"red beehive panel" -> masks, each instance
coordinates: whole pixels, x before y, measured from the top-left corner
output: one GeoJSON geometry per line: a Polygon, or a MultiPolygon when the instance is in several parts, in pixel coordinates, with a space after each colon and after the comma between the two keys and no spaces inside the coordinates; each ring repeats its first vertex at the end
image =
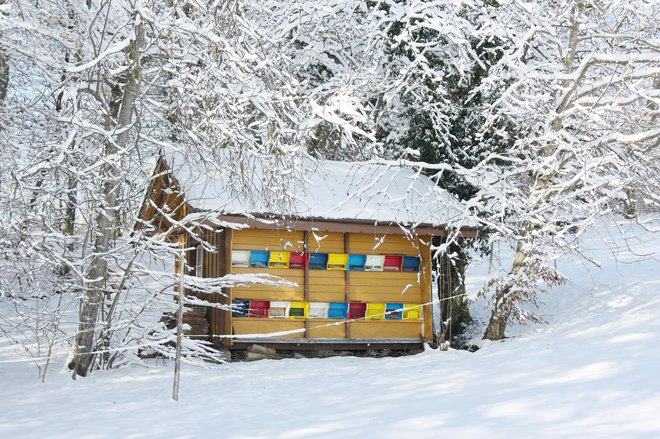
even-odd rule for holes
{"type": "Polygon", "coordinates": [[[366,313],[367,304],[359,302],[351,302],[349,308],[349,319],[360,319],[365,317],[366,313]]]}
{"type": "Polygon", "coordinates": [[[391,255],[386,255],[385,258],[384,266],[383,270],[386,271],[400,272],[403,260],[403,256],[391,255]]]}
{"type": "Polygon", "coordinates": [[[249,307],[248,317],[268,317],[268,313],[270,305],[270,301],[263,301],[251,300],[249,307]]]}
{"type": "Polygon", "coordinates": [[[307,253],[296,253],[292,252],[290,255],[289,268],[292,269],[303,269],[307,267],[309,258],[307,253]]]}

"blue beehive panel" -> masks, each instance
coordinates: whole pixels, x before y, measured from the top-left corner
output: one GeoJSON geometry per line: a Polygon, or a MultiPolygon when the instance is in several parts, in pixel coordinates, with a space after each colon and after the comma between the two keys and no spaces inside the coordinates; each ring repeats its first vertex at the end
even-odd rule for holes
{"type": "Polygon", "coordinates": [[[328,257],[328,253],[311,253],[309,261],[309,269],[318,269],[323,270],[327,269],[328,257]]]}
{"type": "Polygon", "coordinates": [[[395,320],[402,319],[403,313],[404,303],[387,303],[386,306],[386,312],[385,319],[391,320],[395,320]]]}
{"type": "Polygon", "coordinates": [[[418,272],[419,270],[420,263],[420,259],[417,257],[405,256],[403,260],[402,269],[403,272],[418,272]]]}
{"type": "Polygon", "coordinates": [[[250,267],[255,268],[267,268],[269,259],[269,251],[252,251],[250,255],[250,267]]]}
{"type": "Polygon", "coordinates": [[[332,302],[329,306],[328,314],[328,318],[333,319],[346,319],[348,311],[348,303],[336,302],[332,302]]]}
{"type": "Polygon", "coordinates": [[[249,300],[238,300],[234,299],[232,302],[232,317],[247,317],[248,315],[249,304],[249,300]]]}
{"type": "Polygon", "coordinates": [[[350,254],[348,262],[348,270],[357,271],[364,271],[364,268],[366,260],[366,255],[358,254],[350,254]]]}

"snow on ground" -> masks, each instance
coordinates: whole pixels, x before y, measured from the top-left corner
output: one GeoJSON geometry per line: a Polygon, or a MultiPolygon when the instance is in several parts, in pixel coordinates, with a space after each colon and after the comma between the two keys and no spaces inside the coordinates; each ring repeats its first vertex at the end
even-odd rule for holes
{"type": "MultiPolygon", "coordinates": [[[[600,269],[570,258],[559,266],[571,282],[549,294],[539,313],[549,324],[512,328],[515,336],[503,342],[487,343],[478,352],[429,350],[417,356],[378,359],[349,357],[236,363],[209,370],[184,366],[180,403],[170,400],[172,364],[157,363],[95,373],[86,379],[70,380],[62,359],[43,384],[36,382],[36,372],[29,363],[9,362],[20,359],[0,350],[0,438],[94,438],[211,437],[228,438],[387,437],[408,438],[441,437],[450,433],[459,437],[660,437],[660,261],[660,243],[655,235],[640,232],[638,227],[622,226],[620,231],[612,222],[584,238],[585,251],[603,265],[600,269]],[[616,247],[618,263],[613,261],[611,249],[616,247]]],[[[483,305],[476,303],[474,309],[478,313],[483,305]]]]}

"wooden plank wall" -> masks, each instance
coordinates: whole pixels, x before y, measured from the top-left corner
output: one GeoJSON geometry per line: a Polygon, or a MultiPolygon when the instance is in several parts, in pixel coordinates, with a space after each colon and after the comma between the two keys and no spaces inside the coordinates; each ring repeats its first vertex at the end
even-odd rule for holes
{"type": "MultiPolygon", "coordinates": [[[[305,231],[278,231],[251,229],[233,230],[231,240],[226,245],[229,256],[232,250],[303,251],[329,253],[379,254],[392,254],[422,257],[419,273],[308,270],[308,301],[328,302],[359,301],[370,303],[425,303],[431,301],[430,237],[414,238],[410,240],[405,236],[350,233],[348,238],[342,233],[309,232],[305,250],[305,231]]],[[[431,306],[426,306],[424,321],[398,321],[368,320],[352,322],[348,325],[329,325],[337,320],[321,319],[296,320],[232,318],[228,312],[226,320],[231,320],[231,324],[226,324],[223,333],[246,334],[308,329],[304,332],[287,335],[286,338],[308,337],[315,338],[396,338],[430,339],[432,335],[431,306]]],[[[296,282],[297,286],[274,287],[255,285],[232,288],[232,298],[266,300],[305,301],[305,270],[240,268],[231,266],[231,261],[227,258],[227,273],[269,273],[296,282]]]]}

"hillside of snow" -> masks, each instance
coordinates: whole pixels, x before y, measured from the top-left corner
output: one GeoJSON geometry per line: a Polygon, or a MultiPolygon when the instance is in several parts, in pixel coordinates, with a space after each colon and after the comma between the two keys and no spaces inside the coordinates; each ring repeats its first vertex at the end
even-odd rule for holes
{"type": "MultiPolygon", "coordinates": [[[[558,266],[570,282],[543,297],[544,303],[536,313],[548,323],[511,327],[507,341],[484,343],[478,352],[429,350],[416,356],[383,359],[343,357],[235,363],[204,369],[184,365],[179,403],[171,400],[173,363],[152,362],[116,370],[95,372],[89,377],[71,381],[63,356],[57,356],[45,383],[39,383],[35,366],[0,339],[0,438],[147,438],[211,437],[220,438],[395,437],[436,438],[451,434],[457,437],[660,437],[660,243],[656,235],[632,224],[608,222],[583,238],[583,253],[601,266],[568,257],[558,266]]],[[[488,268],[486,262],[471,268],[470,288],[477,288],[488,268]]],[[[474,302],[473,314],[485,318],[484,302],[474,302]]]]}

